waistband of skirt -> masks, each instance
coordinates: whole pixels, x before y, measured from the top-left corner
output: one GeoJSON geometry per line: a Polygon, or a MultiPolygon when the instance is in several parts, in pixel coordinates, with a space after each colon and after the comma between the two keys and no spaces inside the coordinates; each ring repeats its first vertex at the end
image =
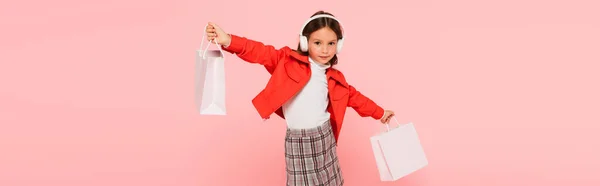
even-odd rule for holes
{"type": "Polygon", "coordinates": [[[299,129],[287,128],[287,136],[292,137],[301,137],[318,136],[325,135],[329,132],[331,132],[331,125],[329,120],[327,120],[327,121],[320,125],[316,127],[303,129],[299,129]]]}

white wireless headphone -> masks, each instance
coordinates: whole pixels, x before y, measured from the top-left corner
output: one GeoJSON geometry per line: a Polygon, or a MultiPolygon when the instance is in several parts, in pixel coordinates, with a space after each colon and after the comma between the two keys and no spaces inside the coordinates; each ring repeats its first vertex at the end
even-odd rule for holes
{"type": "Polygon", "coordinates": [[[300,39],[299,37],[300,48],[302,52],[307,52],[308,50],[308,40],[307,36],[302,35],[302,33],[307,24],[311,21],[315,19],[325,17],[330,18],[336,20],[342,29],[343,34],[342,38],[338,40],[337,45],[337,53],[339,53],[341,51],[343,44],[345,36],[345,32],[343,29],[342,23],[339,20],[332,16],[325,14],[320,14],[310,18],[310,19],[305,22],[300,31],[300,39]]]}

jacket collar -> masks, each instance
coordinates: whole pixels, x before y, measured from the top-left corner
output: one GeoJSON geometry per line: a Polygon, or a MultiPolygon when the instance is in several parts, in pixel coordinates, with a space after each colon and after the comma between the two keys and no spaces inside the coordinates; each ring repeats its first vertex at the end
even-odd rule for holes
{"type": "MultiPolygon", "coordinates": [[[[347,87],[349,85],[348,84],[340,71],[332,67],[326,69],[326,75],[331,78],[343,85],[347,87]]],[[[300,54],[295,51],[291,51],[293,52],[290,52],[290,56],[299,61],[307,64],[310,65],[310,60],[309,62],[308,56],[305,56],[300,54]]]]}

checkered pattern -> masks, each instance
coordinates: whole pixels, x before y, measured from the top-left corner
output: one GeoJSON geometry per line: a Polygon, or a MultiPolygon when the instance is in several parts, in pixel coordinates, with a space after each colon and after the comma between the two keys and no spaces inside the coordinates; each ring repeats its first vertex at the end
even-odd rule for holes
{"type": "Polygon", "coordinates": [[[331,126],[329,121],[318,127],[309,129],[287,129],[285,141],[285,153],[287,176],[287,186],[341,186],[344,182],[340,168],[336,150],[336,145],[331,126]]]}

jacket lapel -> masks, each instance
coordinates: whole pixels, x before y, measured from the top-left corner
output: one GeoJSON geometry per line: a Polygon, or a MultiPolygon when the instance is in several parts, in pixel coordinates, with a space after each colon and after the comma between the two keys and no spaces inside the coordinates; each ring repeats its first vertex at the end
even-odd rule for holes
{"type": "MultiPolygon", "coordinates": [[[[304,76],[306,76],[303,71],[302,66],[300,63],[294,62],[289,62],[284,65],[286,72],[286,73],[290,78],[296,82],[300,82],[304,76]]],[[[306,63],[307,64],[309,63],[308,58],[308,56],[304,56],[297,53],[297,52],[294,51],[290,53],[291,57],[302,63],[306,63]]]]}
{"type": "Polygon", "coordinates": [[[329,78],[334,80],[344,87],[348,88],[349,86],[342,74],[339,70],[333,68],[329,68],[326,73],[329,78]]]}

